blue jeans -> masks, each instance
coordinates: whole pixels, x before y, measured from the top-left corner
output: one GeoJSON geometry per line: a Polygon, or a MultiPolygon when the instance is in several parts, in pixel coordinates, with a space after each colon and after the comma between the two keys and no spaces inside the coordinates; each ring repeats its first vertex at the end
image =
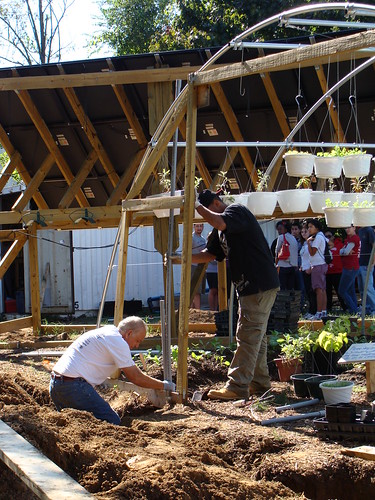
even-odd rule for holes
{"type": "Polygon", "coordinates": [[[359,272],[358,270],[354,269],[343,269],[342,274],[340,280],[338,292],[343,299],[348,309],[348,313],[354,313],[354,314],[358,312],[358,306],[356,294],[355,289],[355,280],[359,272]]]}
{"type": "Polygon", "coordinates": [[[116,425],[120,425],[121,421],[119,416],[101,396],[96,391],[87,381],[82,378],[78,378],[74,380],[65,381],[61,379],[51,379],[49,389],[50,396],[58,411],[64,408],[71,408],[79,410],[84,410],[90,412],[98,419],[103,420],[116,425]]]}
{"type": "MultiPolygon", "coordinates": [[[[368,285],[366,300],[366,314],[375,314],[375,292],[373,278],[373,269],[371,268],[368,285]]],[[[358,284],[362,299],[363,303],[363,296],[364,288],[368,266],[360,266],[359,270],[358,279],[358,284]]]]}

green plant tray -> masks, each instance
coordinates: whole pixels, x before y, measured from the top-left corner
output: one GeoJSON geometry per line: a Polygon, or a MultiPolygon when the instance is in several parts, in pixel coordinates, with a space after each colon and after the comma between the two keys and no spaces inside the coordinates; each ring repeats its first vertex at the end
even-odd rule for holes
{"type": "Polygon", "coordinates": [[[366,423],[360,422],[360,416],[357,414],[356,422],[350,423],[337,423],[329,422],[324,418],[316,419],[312,422],[317,430],[318,437],[322,438],[326,438],[334,440],[352,439],[360,441],[369,442],[367,441],[375,442],[375,423],[366,423]]]}

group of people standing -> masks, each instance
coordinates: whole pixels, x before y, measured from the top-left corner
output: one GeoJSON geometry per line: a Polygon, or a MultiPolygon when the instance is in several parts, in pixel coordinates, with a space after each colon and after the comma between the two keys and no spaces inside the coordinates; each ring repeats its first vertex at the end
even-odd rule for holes
{"type": "MultiPolygon", "coordinates": [[[[307,301],[308,311],[305,315],[306,319],[320,319],[332,311],[332,304],[333,290],[335,291],[342,310],[352,314],[360,313],[357,298],[357,287],[363,301],[363,296],[368,265],[373,272],[374,263],[370,261],[370,255],[375,239],[375,233],[372,227],[357,228],[352,225],[345,229],[346,236],[344,240],[328,227],[324,232],[319,219],[308,219],[302,223],[297,222],[279,221],[276,226],[279,236],[271,246],[271,250],[275,257],[275,262],[278,269],[281,290],[289,290],[296,289],[302,291],[301,306],[307,301]],[[327,243],[329,250],[327,257],[327,243]],[[285,245],[287,249],[285,258],[285,245]]],[[[374,277],[371,271],[366,298],[366,315],[375,315],[375,300],[374,277]]]]}

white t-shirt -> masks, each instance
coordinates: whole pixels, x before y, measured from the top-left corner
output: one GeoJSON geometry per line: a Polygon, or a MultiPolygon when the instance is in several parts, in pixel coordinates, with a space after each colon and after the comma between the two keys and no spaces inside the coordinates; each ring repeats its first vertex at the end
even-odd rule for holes
{"type": "Polygon", "coordinates": [[[103,383],[116,369],[130,367],[136,365],[132,359],[130,349],[128,344],[122,337],[118,329],[114,326],[106,326],[85,333],[74,341],[53,368],[57,373],[71,377],[82,377],[93,386],[103,383]]]}
{"type": "Polygon", "coordinates": [[[321,231],[316,234],[315,239],[311,242],[311,247],[316,248],[317,248],[317,251],[314,256],[310,256],[310,260],[311,266],[315,266],[325,264],[324,254],[326,241],[327,241],[323,233],[321,231]]]}
{"type": "Polygon", "coordinates": [[[305,271],[311,268],[309,251],[307,242],[305,241],[300,251],[301,261],[301,270],[304,271],[305,271]]]}

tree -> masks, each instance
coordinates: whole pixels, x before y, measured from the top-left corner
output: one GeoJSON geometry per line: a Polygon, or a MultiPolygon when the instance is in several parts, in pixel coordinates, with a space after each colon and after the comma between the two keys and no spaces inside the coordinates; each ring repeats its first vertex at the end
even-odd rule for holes
{"type": "Polygon", "coordinates": [[[13,64],[20,65],[42,64],[60,60],[62,50],[60,32],[60,24],[67,10],[75,0],[1,0],[0,11],[0,45],[5,55],[0,55],[0,60],[13,64]]]}
{"type": "Polygon", "coordinates": [[[116,55],[143,53],[149,51],[151,42],[155,34],[161,30],[168,16],[167,5],[168,7],[168,0],[105,0],[101,2],[100,9],[104,18],[99,25],[102,29],[102,33],[93,40],[92,45],[97,46],[102,43],[106,43],[115,50],[116,55]]]}

